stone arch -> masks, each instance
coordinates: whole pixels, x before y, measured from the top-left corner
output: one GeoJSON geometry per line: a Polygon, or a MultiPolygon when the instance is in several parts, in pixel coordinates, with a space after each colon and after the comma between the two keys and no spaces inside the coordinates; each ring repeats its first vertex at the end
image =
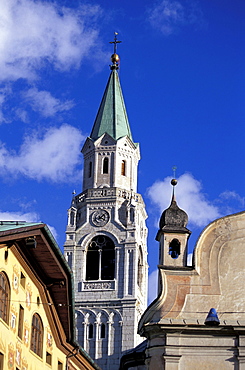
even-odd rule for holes
{"type": "Polygon", "coordinates": [[[98,234],[92,239],[88,245],[87,249],[86,264],[86,280],[113,280],[115,277],[115,245],[112,240],[108,237],[104,235],[98,234]]]}
{"type": "Polygon", "coordinates": [[[102,229],[99,233],[96,231],[90,233],[81,238],[78,242],[78,246],[81,245],[82,250],[87,251],[88,246],[89,244],[95,236],[99,235],[103,235],[108,237],[112,240],[116,248],[120,243],[120,242],[117,236],[107,231],[103,230],[102,229]]]}
{"type": "Polygon", "coordinates": [[[76,312],[77,320],[77,339],[78,341],[84,348],[89,354],[91,357],[95,355],[96,341],[96,327],[97,317],[96,312],[93,311],[95,310],[85,309],[81,309],[76,312]]]}

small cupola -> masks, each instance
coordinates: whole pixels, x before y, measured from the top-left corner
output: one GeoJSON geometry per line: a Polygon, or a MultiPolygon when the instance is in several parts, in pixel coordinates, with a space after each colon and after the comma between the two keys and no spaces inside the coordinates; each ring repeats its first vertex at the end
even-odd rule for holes
{"type": "Polygon", "coordinates": [[[173,191],[171,203],[169,207],[165,210],[163,212],[160,219],[159,225],[159,229],[180,230],[187,231],[186,226],[188,222],[188,216],[186,212],[178,207],[175,197],[174,188],[177,184],[177,180],[172,178],[171,183],[173,187],[173,191]]]}
{"type": "Polygon", "coordinates": [[[187,267],[187,242],[189,237],[191,233],[186,227],[188,222],[188,215],[184,210],[180,209],[175,198],[175,193],[174,189],[177,184],[177,179],[171,179],[171,184],[173,188],[172,198],[170,206],[162,213],[159,224],[159,229],[157,234],[156,239],[160,244],[160,249],[159,264],[164,266],[173,267],[187,267]]]}

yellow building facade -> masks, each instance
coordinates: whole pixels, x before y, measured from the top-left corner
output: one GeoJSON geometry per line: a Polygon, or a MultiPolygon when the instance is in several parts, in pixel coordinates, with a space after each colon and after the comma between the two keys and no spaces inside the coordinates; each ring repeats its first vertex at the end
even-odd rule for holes
{"type": "Polygon", "coordinates": [[[72,275],[52,235],[46,225],[41,223],[31,224],[20,222],[0,222],[0,370],[12,369],[17,370],[35,370],[46,369],[69,370],[82,369],[98,369],[95,363],[75,341],[72,275]]]}

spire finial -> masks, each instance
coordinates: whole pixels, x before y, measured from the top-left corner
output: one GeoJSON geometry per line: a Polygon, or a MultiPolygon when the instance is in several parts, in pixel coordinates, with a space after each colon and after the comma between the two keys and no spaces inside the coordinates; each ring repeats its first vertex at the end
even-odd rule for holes
{"type": "Polygon", "coordinates": [[[177,177],[176,176],[176,173],[177,167],[175,166],[172,167],[173,173],[173,178],[177,177]]]}
{"type": "Polygon", "coordinates": [[[171,181],[171,185],[173,186],[172,201],[176,200],[175,199],[174,188],[177,184],[177,179],[174,177],[176,177],[176,173],[177,167],[175,166],[172,167],[173,173],[173,179],[171,181]]]}
{"type": "Polygon", "coordinates": [[[114,41],[108,43],[113,44],[114,44],[114,54],[116,54],[117,44],[122,42],[123,41],[118,41],[117,38],[118,32],[114,32],[115,37],[114,35],[114,41]]]}
{"type": "Polygon", "coordinates": [[[118,65],[120,61],[119,55],[116,53],[117,49],[117,44],[123,42],[118,40],[117,41],[117,37],[118,33],[116,32],[114,32],[114,41],[109,42],[110,44],[114,44],[114,52],[111,57],[111,62],[112,60],[113,65],[110,66],[111,70],[117,69],[116,70],[120,67],[118,65]]]}

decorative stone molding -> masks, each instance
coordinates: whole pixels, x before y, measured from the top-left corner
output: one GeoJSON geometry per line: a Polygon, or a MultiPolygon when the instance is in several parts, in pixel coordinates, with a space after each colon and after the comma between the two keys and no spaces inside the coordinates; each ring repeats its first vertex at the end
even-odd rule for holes
{"type": "Polygon", "coordinates": [[[95,282],[89,281],[91,282],[83,282],[82,290],[114,290],[115,288],[115,281],[99,282],[95,282]]]}

